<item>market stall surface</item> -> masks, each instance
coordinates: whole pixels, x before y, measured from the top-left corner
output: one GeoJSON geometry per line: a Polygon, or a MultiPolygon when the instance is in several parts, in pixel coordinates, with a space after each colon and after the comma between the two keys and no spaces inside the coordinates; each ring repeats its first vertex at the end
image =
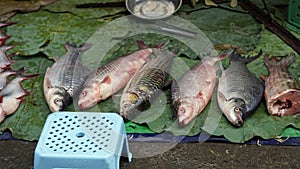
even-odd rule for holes
{"type": "MultiPolygon", "coordinates": [[[[300,146],[282,146],[264,145],[260,146],[256,145],[235,144],[212,142],[207,142],[205,143],[182,143],[169,150],[164,153],[151,157],[143,158],[133,158],[132,162],[128,163],[125,158],[121,160],[120,167],[121,169],[150,168],[167,168],[171,169],[176,168],[178,169],[183,168],[189,169],[210,168],[243,168],[247,169],[254,168],[274,168],[278,169],[285,168],[300,168],[300,146]]],[[[0,159],[1,169],[33,169],[33,164],[34,150],[36,146],[37,142],[18,141],[15,140],[11,141],[0,141],[0,152],[1,150],[0,159]]],[[[140,153],[148,150],[154,147],[165,147],[169,143],[146,143],[130,142],[130,148],[133,150],[139,149],[140,153]]]]}
{"type": "MultiPolygon", "coordinates": [[[[122,20],[127,13],[125,7],[98,9],[91,8],[85,9],[74,8],[79,1],[67,0],[57,2],[31,13],[19,13],[14,16],[16,9],[12,8],[13,16],[10,20],[17,23],[3,28],[4,32],[11,37],[6,43],[15,47],[6,54],[14,53],[17,55],[11,59],[15,61],[11,66],[13,70],[21,70],[24,66],[26,74],[40,74],[40,76],[22,83],[23,87],[30,92],[18,109],[14,114],[7,117],[0,125],[1,133],[10,129],[9,140],[0,139],[0,169],[21,169],[33,168],[35,148],[45,121],[50,112],[43,95],[43,79],[47,68],[53,65],[55,57],[64,55],[66,51],[64,44],[68,42],[78,45],[91,41],[97,51],[96,57],[100,52],[98,46],[105,48],[105,56],[101,56],[99,66],[138,49],[135,40],[140,38],[148,45],[157,44],[163,40],[168,39],[167,47],[180,49],[178,57],[189,67],[200,61],[197,56],[206,55],[206,50],[209,45],[214,45],[219,52],[224,51],[226,47],[239,47],[240,52],[249,55],[256,55],[262,48],[264,53],[280,56],[295,52],[275,35],[269,31],[246,12],[240,8],[230,8],[227,3],[220,4],[220,7],[208,7],[200,3],[193,9],[186,3],[175,16],[169,23],[196,31],[200,29],[208,37],[203,40],[209,40],[209,44],[196,40],[188,40],[185,45],[182,37],[159,35],[152,32],[140,32],[146,26],[129,22],[126,18],[122,20]],[[29,32],[39,32],[33,36],[29,32]],[[107,29],[113,32],[106,33],[107,29]],[[137,25],[133,31],[130,29],[137,25]],[[129,34],[135,31],[137,34],[129,34]]],[[[194,140],[184,141],[180,143],[158,143],[159,137],[147,138],[147,142],[130,138],[130,148],[133,153],[133,160],[130,164],[125,160],[121,161],[120,168],[300,168],[300,151],[299,142],[300,130],[299,115],[287,117],[277,117],[269,115],[262,101],[255,113],[246,121],[243,127],[239,128],[233,127],[222,114],[218,108],[214,93],[211,102],[193,124],[185,128],[176,125],[176,118],[169,101],[163,113],[158,106],[152,106],[151,114],[133,121],[126,122],[127,133],[132,134],[175,134],[174,138],[181,140],[181,135],[196,136],[204,131],[223,140],[221,141],[210,140],[201,144],[194,140]],[[261,145],[261,138],[273,141],[272,145],[261,145]],[[296,138],[296,144],[287,143],[292,139],[284,139],[290,137],[296,138]],[[278,142],[273,140],[277,137],[278,142]],[[252,143],[248,144],[249,139],[252,143]],[[287,144],[278,144],[282,142],[287,144]]],[[[118,112],[115,102],[119,100],[109,99],[86,111],[107,112],[118,112]]],[[[261,73],[268,74],[267,70],[263,63],[262,57],[248,65],[249,69],[259,77],[261,73]]],[[[296,61],[289,69],[299,82],[299,54],[296,54],[296,61]]],[[[75,112],[74,105],[70,105],[66,110],[75,112]]],[[[281,10],[276,8],[274,15],[278,18],[281,10]]],[[[90,58],[84,60],[88,66],[90,58]]],[[[175,71],[180,64],[174,64],[175,71]]],[[[164,94],[169,97],[169,89],[164,94]]],[[[294,34],[300,38],[300,34],[294,34]]],[[[225,59],[224,64],[229,63],[225,59]]]]}

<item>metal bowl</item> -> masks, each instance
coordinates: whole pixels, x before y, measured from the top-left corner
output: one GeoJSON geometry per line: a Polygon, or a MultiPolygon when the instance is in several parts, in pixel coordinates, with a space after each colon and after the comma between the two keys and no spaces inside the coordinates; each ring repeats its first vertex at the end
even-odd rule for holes
{"type": "Polygon", "coordinates": [[[182,3],[182,0],[126,0],[126,7],[129,12],[136,17],[140,19],[147,20],[158,20],[167,18],[176,12],[177,12],[180,7],[182,3]]]}

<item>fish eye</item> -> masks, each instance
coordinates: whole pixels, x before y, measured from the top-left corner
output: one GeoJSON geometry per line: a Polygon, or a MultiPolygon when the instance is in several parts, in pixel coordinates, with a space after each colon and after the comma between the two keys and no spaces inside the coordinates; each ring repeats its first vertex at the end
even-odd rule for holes
{"type": "Polygon", "coordinates": [[[88,92],[84,91],[80,94],[84,97],[88,94],[86,93],[88,92]]]}
{"type": "Polygon", "coordinates": [[[57,99],[54,100],[54,103],[58,105],[61,105],[62,104],[62,100],[57,98],[57,99]]]}
{"type": "Polygon", "coordinates": [[[234,112],[237,112],[235,113],[240,112],[241,109],[239,107],[235,107],[234,110],[234,112]]]}
{"type": "Polygon", "coordinates": [[[185,113],[185,109],[183,107],[179,107],[178,113],[185,113]]]}

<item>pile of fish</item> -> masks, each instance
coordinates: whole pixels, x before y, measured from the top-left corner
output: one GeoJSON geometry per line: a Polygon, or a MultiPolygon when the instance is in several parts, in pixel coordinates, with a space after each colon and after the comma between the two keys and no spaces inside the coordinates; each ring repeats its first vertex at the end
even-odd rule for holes
{"type": "MultiPolygon", "coordinates": [[[[246,118],[252,114],[265,96],[268,110],[270,114],[279,116],[296,114],[300,112],[300,94],[299,87],[296,81],[287,70],[288,66],[293,63],[294,57],[289,58],[283,57],[281,61],[272,57],[271,62],[267,54],[264,61],[270,72],[270,77],[262,76],[265,83],[248,70],[247,64],[258,58],[262,55],[262,50],[255,57],[243,57],[234,50],[232,52],[223,54],[216,57],[209,56],[205,57],[188,71],[179,79],[173,79],[171,86],[171,98],[173,106],[177,116],[178,122],[181,126],[185,126],[189,124],[202,112],[209,102],[217,82],[217,72],[219,68],[216,63],[230,56],[230,64],[226,69],[221,66],[221,73],[217,88],[217,100],[220,109],[226,117],[234,126],[238,127],[242,126],[246,118]]],[[[120,114],[127,119],[132,119],[142,111],[148,108],[157,95],[169,84],[169,73],[175,53],[163,48],[164,44],[161,44],[155,47],[147,47],[142,41],[136,40],[140,49],[134,52],[119,58],[101,66],[95,70],[91,70],[81,63],[80,57],[82,53],[90,48],[92,44],[85,44],[78,47],[74,45],[66,44],[68,52],[56,61],[53,66],[47,69],[44,80],[44,94],[50,109],[53,112],[63,110],[74,100],[78,100],[77,107],[82,110],[90,108],[105,100],[123,88],[124,88],[120,102],[120,114]]]]}
{"type": "MultiPolygon", "coordinates": [[[[21,85],[20,83],[25,80],[38,76],[37,74],[29,75],[24,75],[24,68],[19,69],[18,71],[12,70],[10,66],[15,62],[11,60],[11,57],[7,55],[6,51],[10,49],[14,46],[8,46],[5,44],[6,40],[10,37],[0,30],[0,123],[4,120],[6,116],[13,114],[18,108],[20,104],[24,101],[24,97],[30,93],[24,89],[21,85]],[[9,76],[14,76],[12,80],[8,80],[12,78],[9,76]]],[[[0,22],[0,27],[4,27],[14,23],[4,22],[0,22]]]]}

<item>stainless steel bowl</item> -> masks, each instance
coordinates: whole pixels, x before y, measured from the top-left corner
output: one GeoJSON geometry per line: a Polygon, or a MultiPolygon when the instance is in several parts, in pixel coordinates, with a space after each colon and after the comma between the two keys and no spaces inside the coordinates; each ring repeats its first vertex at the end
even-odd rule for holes
{"type": "Polygon", "coordinates": [[[158,20],[167,18],[176,12],[177,12],[180,7],[182,3],[182,0],[127,0],[125,1],[127,10],[133,15],[138,18],[145,20],[158,20]]]}

